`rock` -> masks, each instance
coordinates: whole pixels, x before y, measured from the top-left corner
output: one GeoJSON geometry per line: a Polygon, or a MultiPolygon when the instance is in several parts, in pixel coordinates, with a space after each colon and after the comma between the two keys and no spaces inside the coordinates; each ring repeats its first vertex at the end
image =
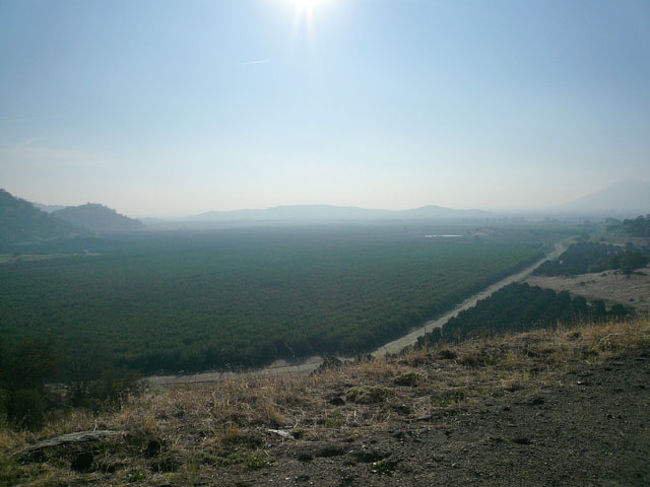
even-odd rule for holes
{"type": "Polygon", "coordinates": [[[277,435],[284,439],[287,439],[294,440],[295,438],[290,432],[282,430],[274,429],[267,429],[267,432],[273,434],[277,435]]]}
{"type": "Polygon", "coordinates": [[[434,416],[430,414],[426,414],[428,415],[424,415],[413,418],[411,421],[416,422],[423,422],[430,421],[435,418],[434,417],[434,416]]]}
{"type": "Polygon", "coordinates": [[[95,431],[83,431],[66,434],[39,442],[35,444],[22,449],[15,453],[16,458],[25,460],[31,458],[35,458],[43,455],[46,450],[55,449],[72,445],[77,445],[100,441],[112,438],[123,434],[123,431],[105,430],[97,430],[95,431]]]}

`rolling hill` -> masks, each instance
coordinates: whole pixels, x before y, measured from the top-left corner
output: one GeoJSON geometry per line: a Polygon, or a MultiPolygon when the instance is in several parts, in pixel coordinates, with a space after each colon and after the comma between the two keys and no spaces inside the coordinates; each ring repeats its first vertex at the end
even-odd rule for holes
{"type": "Polygon", "coordinates": [[[627,215],[632,216],[641,214],[650,213],[650,182],[642,180],[630,180],[617,183],[562,205],[558,207],[559,210],[569,212],[590,213],[607,214],[619,216],[627,215]]]}
{"type": "Polygon", "coordinates": [[[0,247],[12,246],[18,244],[69,237],[85,234],[84,230],[64,221],[57,219],[35,207],[31,202],[15,197],[5,190],[0,189],[0,247]]]}
{"type": "Polygon", "coordinates": [[[145,226],[138,220],[132,219],[118,213],[114,210],[99,204],[88,203],[84,205],[69,207],[53,212],[52,215],[71,224],[85,228],[94,232],[101,233],[127,232],[141,229],[145,226]]]}

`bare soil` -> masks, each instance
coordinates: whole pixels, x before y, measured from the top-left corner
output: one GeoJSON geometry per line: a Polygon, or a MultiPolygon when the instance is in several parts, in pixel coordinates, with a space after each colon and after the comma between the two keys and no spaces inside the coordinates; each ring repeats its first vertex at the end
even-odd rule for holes
{"type": "Polygon", "coordinates": [[[601,299],[610,303],[619,303],[634,308],[641,313],[650,314],[650,266],[630,275],[625,275],[618,271],[610,271],[572,276],[531,276],[526,280],[529,284],[558,291],[568,291],[573,294],[583,296],[589,299],[601,299]]]}
{"type": "Polygon", "coordinates": [[[407,351],[402,354],[321,370],[309,376],[247,374],[207,384],[178,384],[162,386],[110,413],[69,415],[37,434],[0,432],[0,477],[9,485],[86,485],[327,486],[546,485],[650,485],[650,429],[650,321],[535,332],[449,347],[407,351]],[[55,449],[39,458],[14,459],[13,453],[48,437],[91,428],[124,432],[100,443],[61,451],[55,449]]]}
{"type": "MultiPolygon", "coordinates": [[[[305,485],[332,486],[357,485],[377,486],[516,485],[650,485],[650,423],[650,352],[646,349],[614,358],[596,365],[584,361],[554,377],[550,384],[488,394],[482,401],[460,400],[451,406],[422,416],[412,415],[415,403],[424,398],[416,391],[401,391],[392,405],[396,413],[389,419],[372,424],[310,432],[309,438],[292,441],[272,441],[268,453],[275,463],[267,470],[244,475],[228,472],[222,477],[226,485],[305,485]]],[[[434,361],[423,366],[432,369],[455,367],[449,363],[434,361]]]]}

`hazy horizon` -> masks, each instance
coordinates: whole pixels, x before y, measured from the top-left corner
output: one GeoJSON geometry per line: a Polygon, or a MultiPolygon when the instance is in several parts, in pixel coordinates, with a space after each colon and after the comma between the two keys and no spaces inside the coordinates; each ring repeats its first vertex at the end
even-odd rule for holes
{"type": "MultiPolygon", "coordinates": [[[[613,204],[609,206],[591,206],[581,202],[601,193],[601,191],[597,190],[568,201],[553,205],[534,207],[513,207],[509,208],[489,207],[450,207],[433,203],[415,207],[400,207],[394,208],[380,207],[365,207],[353,205],[337,205],[325,203],[302,203],[284,204],[261,207],[251,207],[220,209],[205,209],[190,213],[173,213],[154,215],[147,214],[137,215],[127,213],[118,208],[110,208],[116,210],[120,213],[133,218],[147,218],[169,220],[190,218],[203,216],[211,213],[248,212],[271,210],[281,208],[298,208],[303,207],[343,209],[347,208],[372,211],[392,211],[396,212],[421,209],[429,207],[437,207],[460,211],[483,211],[497,215],[520,215],[531,214],[551,216],[555,214],[579,215],[585,214],[617,216],[633,211],[644,213],[650,210],[650,196],[643,198],[645,202],[635,206],[617,206],[613,204]]],[[[650,181],[641,180],[637,181],[620,181],[599,190],[616,190],[613,194],[609,193],[607,199],[619,199],[621,193],[627,191],[636,192],[636,199],[639,200],[639,191],[645,191],[650,185],[650,181]]],[[[35,204],[55,207],[78,206],[89,204],[98,204],[106,206],[102,201],[88,201],[75,203],[68,205],[59,205],[55,203],[43,203],[39,201],[30,201],[35,204]]],[[[14,196],[24,199],[19,194],[14,196]]],[[[463,218],[460,214],[457,218],[463,218]]]]}
{"type": "Polygon", "coordinates": [[[18,197],[47,205],[77,205],[95,201],[134,217],[175,217],[212,211],[316,204],[397,210],[433,205],[461,209],[509,210],[547,208],[566,203],[622,180],[650,180],[650,96],[646,87],[650,72],[650,4],[644,1],[594,2],[533,1],[463,2],[364,0],[300,0],[51,2],[40,0],[0,1],[0,87],[0,186],[18,197]]]}

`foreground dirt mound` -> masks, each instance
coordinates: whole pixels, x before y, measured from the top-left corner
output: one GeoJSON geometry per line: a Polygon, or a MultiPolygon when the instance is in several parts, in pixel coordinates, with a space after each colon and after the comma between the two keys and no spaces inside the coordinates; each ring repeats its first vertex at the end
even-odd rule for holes
{"type": "MultiPolygon", "coordinates": [[[[252,486],[256,485],[317,486],[373,485],[380,486],[499,485],[650,485],[649,387],[650,383],[650,325],[644,321],[630,324],[605,325],[567,330],[538,332],[450,347],[410,351],[400,356],[331,368],[311,376],[293,377],[243,376],[214,384],[165,387],[104,417],[77,417],[41,433],[43,437],[93,423],[102,428],[126,432],[104,452],[97,452],[83,471],[64,459],[51,458],[14,465],[3,463],[4,483],[86,485],[177,485],[252,486]]],[[[5,449],[22,447],[33,438],[4,435],[5,449]]]]}

